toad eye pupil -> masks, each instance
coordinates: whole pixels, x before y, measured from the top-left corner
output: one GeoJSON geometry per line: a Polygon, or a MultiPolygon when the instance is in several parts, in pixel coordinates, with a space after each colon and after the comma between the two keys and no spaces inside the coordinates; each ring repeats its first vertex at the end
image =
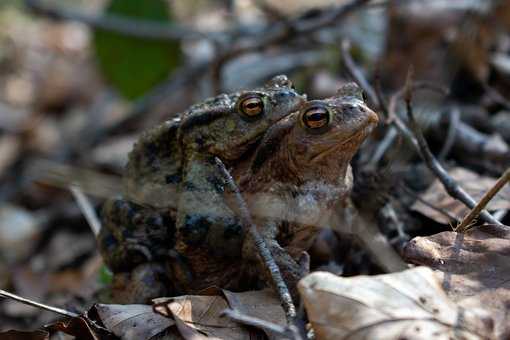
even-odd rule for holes
{"type": "Polygon", "coordinates": [[[262,114],[264,110],[264,103],[262,99],[260,97],[256,96],[255,97],[251,96],[240,100],[241,101],[238,105],[239,112],[248,117],[253,117],[258,116],[262,114]]]}
{"type": "Polygon", "coordinates": [[[315,129],[320,128],[326,126],[329,122],[329,116],[328,112],[325,108],[320,107],[316,108],[311,108],[303,114],[303,122],[305,126],[311,129],[315,129]]]}
{"type": "Polygon", "coordinates": [[[325,113],[323,112],[313,112],[308,114],[307,115],[307,120],[312,121],[319,121],[323,119],[324,119],[325,113]]]}

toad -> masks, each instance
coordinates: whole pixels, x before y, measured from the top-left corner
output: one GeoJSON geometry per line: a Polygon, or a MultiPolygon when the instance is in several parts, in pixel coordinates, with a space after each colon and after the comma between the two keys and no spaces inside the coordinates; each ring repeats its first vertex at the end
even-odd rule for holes
{"type": "MultiPolygon", "coordinates": [[[[350,161],[360,146],[378,122],[378,115],[366,106],[361,89],[351,82],[340,88],[335,96],[326,99],[309,101],[302,106],[299,111],[288,116],[269,129],[253,157],[249,162],[249,171],[240,165],[235,174],[239,181],[239,187],[246,201],[255,223],[266,242],[288,286],[295,293],[296,282],[308,272],[306,251],[310,248],[320,228],[329,226],[334,210],[348,200],[353,183],[352,171],[350,161]]],[[[257,258],[253,242],[247,237],[243,249],[243,260],[261,263],[257,258]]],[[[255,267],[245,264],[245,268],[255,267]]]]}
{"type": "MultiPolygon", "coordinates": [[[[193,106],[177,118],[168,121],[144,133],[131,151],[123,180],[125,189],[122,197],[106,201],[103,210],[103,226],[98,237],[99,249],[107,266],[115,273],[127,274],[134,270],[133,276],[152,283],[155,273],[163,274],[168,271],[175,286],[181,287],[177,291],[184,290],[192,271],[189,267],[198,267],[193,257],[198,252],[219,260],[220,264],[214,265],[212,260],[208,268],[213,271],[225,262],[224,258],[235,258],[240,256],[244,233],[235,214],[224,200],[224,181],[214,164],[214,157],[219,157],[229,168],[248,155],[256,146],[268,128],[299,108],[306,98],[295,91],[290,81],[284,76],[276,76],[260,88],[215,97],[193,106]],[[170,263],[170,269],[159,266],[161,262],[170,263]]],[[[160,288],[153,288],[157,291],[139,295],[136,300],[143,300],[146,294],[158,296],[160,288]]],[[[210,271],[206,271],[201,277],[207,277],[210,271]]]]}

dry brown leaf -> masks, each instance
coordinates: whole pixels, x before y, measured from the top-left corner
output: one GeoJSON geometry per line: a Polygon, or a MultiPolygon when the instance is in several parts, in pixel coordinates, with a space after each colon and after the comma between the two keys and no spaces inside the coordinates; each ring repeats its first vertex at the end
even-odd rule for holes
{"type": "MultiPolygon", "coordinates": [[[[436,180],[421,197],[425,201],[433,205],[446,211],[460,220],[470,211],[465,205],[451,197],[445,190],[440,182],[436,180]]],[[[494,186],[497,179],[481,175],[462,168],[455,168],[450,171],[450,175],[478,202],[484,193],[494,186]]],[[[510,186],[506,186],[492,199],[488,205],[487,210],[510,209],[510,186]]],[[[448,224],[449,220],[445,215],[418,201],[410,208],[417,211],[439,223],[448,224]]]]}
{"type": "Polygon", "coordinates": [[[404,251],[404,255],[408,261],[422,265],[426,265],[438,270],[437,274],[445,291],[452,300],[467,308],[480,305],[492,312],[495,323],[496,334],[502,338],[503,334],[510,335],[510,233],[495,227],[484,226],[469,231],[465,234],[452,232],[443,232],[432,236],[415,238],[409,242],[404,251]]]}
{"type": "Polygon", "coordinates": [[[97,304],[96,308],[101,319],[104,325],[117,336],[125,340],[136,339],[143,340],[148,339],[160,333],[176,323],[174,321],[159,314],[155,313],[150,305],[131,305],[97,304]]]}
{"type": "Polygon", "coordinates": [[[44,329],[48,330],[53,333],[56,332],[61,332],[81,340],[112,340],[117,339],[110,331],[100,326],[85,315],[80,315],[80,316],[69,318],[62,321],[58,321],[48,325],[44,326],[44,329]]]}
{"type": "Polygon", "coordinates": [[[154,303],[160,306],[164,304],[175,321],[179,331],[184,338],[196,340],[201,339],[249,339],[252,333],[237,323],[225,317],[221,316],[222,311],[230,307],[222,296],[194,296],[190,295],[171,298],[165,298],[155,299],[154,303]]]}
{"type": "Polygon", "coordinates": [[[316,333],[316,339],[377,339],[381,340],[398,339],[493,339],[490,319],[487,313],[481,310],[467,310],[460,308],[446,296],[432,270],[425,267],[417,267],[403,272],[374,276],[361,276],[350,278],[342,278],[326,272],[315,272],[301,280],[298,287],[306,308],[309,319],[316,333]]]}
{"type": "MultiPolygon", "coordinates": [[[[287,326],[285,313],[277,296],[273,289],[264,289],[266,290],[254,291],[249,291],[240,293],[236,293],[225,290],[223,292],[231,308],[241,313],[267,321],[282,326],[287,326]]],[[[279,337],[270,331],[264,330],[270,339],[275,339],[279,337]]]]}

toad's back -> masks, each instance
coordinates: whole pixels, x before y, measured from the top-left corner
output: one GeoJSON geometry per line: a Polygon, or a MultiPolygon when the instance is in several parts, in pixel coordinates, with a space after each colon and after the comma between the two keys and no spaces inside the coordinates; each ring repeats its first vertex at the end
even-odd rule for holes
{"type": "Polygon", "coordinates": [[[161,209],[175,207],[177,187],[181,180],[181,172],[182,165],[180,148],[177,142],[177,134],[181,119],[176,118],[160,125],[144,133],[141,137],[135,144],[132,151],[130,152],[124,180],[124,189],[125,199],[141,205],[161,209]]]}
{"type": "Polygon", "coordinates": [[[184,153],[182,139],[189,130],[198,125],[216,117],[210,117],[215,108],[231,106],[234,100],[239,97],[238,92],[230,95],[221,95],[207,99],[203,102],[193,105],[186,111],[180,114],[175,118],[167,121],[143,133],[130,152],[124,178],[124,194],[126,199],[138,204],[158,209],[176,208],[177,189],[182,180],[182,171],[184,153]]]}

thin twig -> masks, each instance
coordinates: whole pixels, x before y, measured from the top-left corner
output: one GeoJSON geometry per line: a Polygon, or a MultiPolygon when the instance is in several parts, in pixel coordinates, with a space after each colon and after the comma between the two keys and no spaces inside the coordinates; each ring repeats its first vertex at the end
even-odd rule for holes
{"type": "Polygon", "coordinates": [[[79,187],[72,184],[69,188],[89,225],[93,233],[96,238],[98,236],[101,228],[101,223],[97,215],[93,206],[90,201],[79,187]]]}
{"type": "Polygon", "coordinates": [[[356,64],[352,58],[350,51],[351,45],[350,41],[346,39],[347,40],[342,41],[341,48],[342,55],[342,59],[347,70],[351,76],[361,87],[367,95],[370,102],[374,105],[379,109],[381,109],[382,105],[378,96],[376,92],[372,86],[368,82],[363,72],[356,64]]]}
{"type": "Polygon", "coordinates": [[[296,309],[287,286],[283,278],[279,268],[274,259],[264,239],[260,234],[252,219],[245,201],[242,196],[239,189],[231,175],[223,163],[219,158],[215,157],[215,161],[219,169],[223,175],[238,204],[241,222],[243,226],[250,234],[253,238],[256,246],[263,261],[270,273],[281,301],[283,307],[286,313],[289,325],[292,324],[296,316],[296,309]]]}
{"type": "Polygon", "coordinates": [[[32,306],[38,308],[43,309],[59,314],[69,317],[79,317],[79,315],[75,313],[59,308],[47,305],[27,299],[17,295],[0,289],[0,296],[3,297],[7,298],[12,299],[21,303],[32,306]]]}
{"type": "MultiPolygon", "coordinates": [[[[448,193],[454,198],[462,202],[471,209],[475,208],[476,203],[474,199],[451,177],[438,161],[432,153],[414,116],[412,104],[412,94],[413,90],[412,81],[412,72],[409,72],[406,83],[404,97],[406,105],[406,110],[410,126],[418,147],[418,151],[425,163],[441,182],[448,193]]],[[[500,222],[487,212],[488,211],[483,210],[480,215],[484,221],[490,224],[501,226],[503,226],[500,222]]]]}
{"type": "Polygon", "coordinates": [[[225,309],[222,313],[222,315],[226,316],[235,321],[243,324],[266,330],[270,332],[275,333],[286,338],[301,340],[302,338],[298,330],[294,325],[290,325],[286,327],[261,319],[244,314],[243,314],[236,310],[232,309],[225,309]]]}
{"type": "Polygon", "coordinates": [[[391,146],[398,135],[397,131],[394,126],[390,126],[386,133],[386,134],[382,141],[378,143],[372,157],[371,158],[368,163],[367,166],[371,168],[375,168],[376,166],[383,157],[386,152],[391,146]]]}
{"type": "Polygon", "coordinates": [[[473,221],[481,212],[487,205],[496,194],[510,181],[510,167],[504,173],[498,180],[491,189],[484,194],[484,195],[472,210],[465,216],[461,222],[455,229],[455,231],[460,232],[464,232],[468,230],[473,221]]]}

